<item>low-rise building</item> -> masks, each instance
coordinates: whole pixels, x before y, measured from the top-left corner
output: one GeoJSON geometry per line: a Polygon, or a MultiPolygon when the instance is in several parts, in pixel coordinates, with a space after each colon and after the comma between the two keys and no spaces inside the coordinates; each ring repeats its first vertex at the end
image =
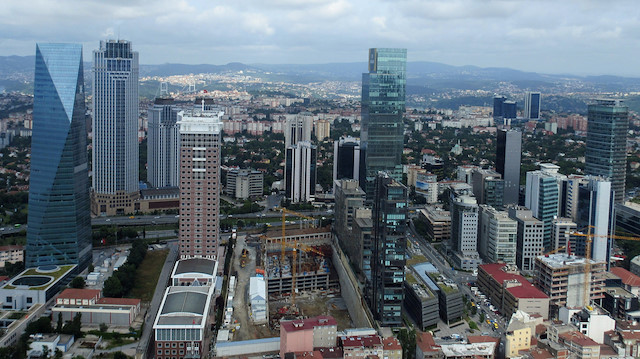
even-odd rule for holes
{"type": "Polygon", "coordinates": [[[71,347],[75,341],[74,335],[62,334],[36,334],[31,336],[33,341],[29,344],[28,357],[32,358],[43,357],[53,357],[57,349],[58,350],[65,354],[71,347]]]}
{"type": "Polygon", "coordinates": [[[445,359],[477,359],[481,358],[488,359],[493,359],[495,351],[496,343],[494,342],[487,342],[483,343],[463,344],[444,344],[440,346],[445,359]]]}
{"type": "Polygon", "coordinates": [[[572,325],[578,328],[580,332],[600,344],[604,344],[604,333],[615,329],[616,324],[615,320],[608,315],[608,314],[596,307],[588,306],[573,315],[570,320],[572,325]]]}
{"type": "Polygon", "coordinates": [[[53,265],[26,269],[18,275],[4,284],[0,289],[0,301],[2,304],[2,309],[26,310],[37,304],[43,304],[54,297],[62,287],[69,283],[76,273],[77,265],[53,265]]]}
{"type": "Polygon", "coordinates": [[[632,312],[640,310],[640,303],[638,297],[630,292],[621,287],[611,287],[607,286],[604,293],[604,297],[602,301],[602,306],[613,318],[620,319],[626,319],[628,314],[632,312]]]}
{"type": "Polygon", "coordinates": [[[609,271],[621,279],[623,284],[623,288],[635,295],[640,297],[640,277],[637,275],[621,267],[612,267],[609,271]]]}
{"type": "Polygon", "coordinates": [[[201,258],[193,258],[189,259],[178,260],[173,269],[171,276],[172,286],[188,286],[192,285],[205,286],[211,286],[215,284],[218,267],[218,263],[215,259],[201,258]]]}
{"type": "Polygon", "coordinates": [[[394,337],[388,337],[383,339],[383,359],[403,359],[403,352],[402,347],[398,339],[394,337]]]}
{"type": "Polygon", "coordinates": [[[479,265],[477,281],[478,287],[481,291],[489,296],[491,303],[498,307],[500,312],[507,316],[510,316],[517,311],[521,310],[530,314],[537,314],[546,319],[549,315],[549,297],[541,291],[533,286],[527,279],[517,273],[517,267],[499,263],[479,265]]]}
{"type": "Polygon", "coordinates": [[[376,356],[379,358],[383,358],[384,348],[382,338],[377,335],[367,335],[369,336],[355,337],[340,337],[340,347],[343,352],[344,359],[364,359],[372,356],[376,356]]]}
{"type": "Polygon", "coordinates": [[[542,317],[538,316],[534,317],[523,311],[518,311],[512,315],[506,331],[505,356],[510,358],[518,356],[521,351],[525,351],[530,349],[532,345],[532,338],[536,335],[535,330],[537,325],[542,324],[542,317]]]}
{"type": "Polygon", "coordinates": [[[430,206],[418,210],[419,216],[419,220],[424,222],[426,225],[427,239],[433,242],[446,242],[450,240],[451,234],[451,216],[450,212],[434,206],[430,206]]]}
{"type": "Polygon", "coordinates": [[[260,171],[249,169],[232,169],[227,172],[227,182],[224,193],[237,199],[245,199],[262,196],[263,192],[264,174],[260,171]]]}
{"type": "Polygon", "coordinates": [[[312,351],[316,348],[324,348],[336,346],[337,340],[337,322],[332,316],[320,316],[316,317],[298,320],[280,321],[280,357],[285,359],[285,354],[295,352],[312,351]]]}
{"type": "Polygon", "coordinates": [[[429,275],[438,288],[437,292],[438,296],[439,312],[440,318],[447,323],[463,317],[464,311],[463,296],[457,285],[443,276],[436,273],[429,273],[429,275]]]}
{"type": "Polygon", "coordinates": [[[266,284],[264,277],[250,277],[249,293],[249,297],[251,312],[251,318],[253,322],[259,324],[266,323],[267,319],[268,309],[267,305],[266,284]]]}
{"type": "Polygon", "coordinates": [[[24,246],[18,245],[8,245],[6,246],[0,246],[0,268],[4,268],[8,262],[9,263],[14,264],[18,262],[24,262],[24,246]]]}
{"type": "Polygon", "coordinates": [[[600,359],[600,345],[592,339],[583,334],[578,331],[569,331],[571,332],[566,332],[559,335],[559,343],[567,347],[571,353],[575,355],[579,359],[600,359]]]}
{"type": "Polygon", "coordinates": [[[438,324],[439,319],[439,305],[437,292],[439,289],[432,279],[428,276],[426,266],[433,266],[428,263],[421,263],[412,267],[414,272],[407,272],[405,280],[405,294],[404,307],[409,314],[422,329],[438,324]]]}
{"type": "Polygon", "coordinates": [[[416,332],[416,359],[436,359],[444,357],[440,346],[436,344],[431,333],[429,332],[416,332]]]}

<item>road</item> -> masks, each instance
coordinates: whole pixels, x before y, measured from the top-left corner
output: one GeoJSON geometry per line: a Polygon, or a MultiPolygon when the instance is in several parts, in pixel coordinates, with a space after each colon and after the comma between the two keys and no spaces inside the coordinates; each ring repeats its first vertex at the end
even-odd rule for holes
{"type": "Polygon", "coordinates": [[[493,327],[488,325],[486,321],[479,323],[480,331],[485,332],[502,335],[504,333],[507,322],[505,318],[497,315],[489,310],[488,306],[482,304],[482,300],[473,294],[470,289],[468,283],[475,282],[476,277],[467,272],[462,271],[458,271],[452,268],[444,258],[442,254],[437,251],[429,242],[415,232],[413,228],[409,225],[408,239],[418,244],[422,252],[429,261],[444,275],[455,282],[463,294],[478,304],[478,313],[484,312],[486,319],[493,319],[499,323],[499,330],[493,331],[493,327]]]}
{"type": "Polygon", "coordinates": [[[143,332],[136,351],[136,358],[140,355],[144,357],[148,349],[148,346],[151,341],[153,333],[153,324],[167,286],[171,272],[178,255],[178,251],[177,242],[167,244],[170,250],[158,280],[154,294],[150,305],[145,314],[143,329],[143,332]]]}

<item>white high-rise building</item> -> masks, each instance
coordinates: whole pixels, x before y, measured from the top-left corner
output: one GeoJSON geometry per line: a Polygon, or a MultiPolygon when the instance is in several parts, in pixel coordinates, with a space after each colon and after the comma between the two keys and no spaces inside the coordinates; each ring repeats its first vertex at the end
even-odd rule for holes
{"type": "Polygon", "coordinates": [[[173,99],[163,98],[157,98],[148,111],[147,161],[147,180],[154,188],[173,187],[179,186],[179,157],[180,139],[179,126],[177,122],[177,116],[179,111],[173,104],[173,99]]]}
{"type": "Polygon", "coordinates": [[[285,170],[285,194],[287,199],[294,203],[301,202],[309,202],[315,194],[316,176],[316,169],[317,147],[306,141],[301,141],[295,145],[287,148],[285,170]]]}
{"type": "Polygon", "coordinates": [[[487,205],[480,205],[480,226],[479,241],[481,244],[480,253],[486,261],[491,263],[502,262],[509,264],[516,264],[516,259],[517,227],[517,222],[509,217],[507,212],[503,211],[499,211],[492,207],[487,205]]]}
{"type": "Polygon", "coordinates": [[[181,258],[203,257],[217,259],[219,243],[219,214],[221,185],[220,184],[220,160],[222,123],[221,119],[223,112],[208,111],[204,110],[198,111],[194,110],[193,114],[178,113],[181,140],[180,149],[180,232],[179,251],[181,258]]]}
{"type": "Polygon", "coordinates": [[[139,100],[138,95],[138,53],[132,50],[131,42],[124,40],[100,41],[100,49],[94,51],[93,112],[93,161],[92,184],[93,188],[92,211],[96,214],[123,214],[133,212],[133,202],[139,197],[139,164],[138,131],[139,100]]]}
{"type": "Polygon", "coordinates": [[[534,217],[531,210],[526,209],[525,207],[514,206],[509,208],[509,216],[517,222],[516,264],[523,272],[532,273],[534,269],[535,259],[536,256],[543,254],[544,250],[543,241],[543,230],[544,226],[543,222],[534,217]]]}
{"type": "Polygon", "coordinates": [[[474,270],[481,262],[478,252],[478,205],[475,197],[465,194],[451,197],[451,244],[455,253],[454,260],[459,268],[466,270],[474,270]]]}
{"type": "Polygon", "coordinates": [[[308,112],[302,112],[292,117],[288,117],[286,121],[285,138],[285,150],[301,141],[311,141],[311,134],[313,126],[313,114],[308,112]]]}

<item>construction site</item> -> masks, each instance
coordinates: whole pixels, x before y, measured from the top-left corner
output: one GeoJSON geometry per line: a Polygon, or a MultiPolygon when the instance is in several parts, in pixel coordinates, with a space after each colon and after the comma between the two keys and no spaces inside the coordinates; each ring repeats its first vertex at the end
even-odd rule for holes
{"type": "Polygon", "coordinates": [[[317,228],[317,220],[293,212],[295,216],[309,218],[296,224],[283,220],[283,226],[274,226],[264,233],[244,236],[238,236],[233,263],[237,279],[234,283],[234,296],[229,304],[234,307],[230,320],[228,340],[244,340],[278,336],[280,319],[294,319],[320,315],[332,315],[337,319],[339,328],[347,328],[352,325],[345,303],[340,294],[339,277],[332,263],[333,250],[331,245],[332,235],[330,226],[317,228]],[[251,278],[264,280],[266,305],[268,309],[266,324],[258,323],[252,315],[247,316],[239,312],[250,303],[252,294],[250,286],[251,278]]]}

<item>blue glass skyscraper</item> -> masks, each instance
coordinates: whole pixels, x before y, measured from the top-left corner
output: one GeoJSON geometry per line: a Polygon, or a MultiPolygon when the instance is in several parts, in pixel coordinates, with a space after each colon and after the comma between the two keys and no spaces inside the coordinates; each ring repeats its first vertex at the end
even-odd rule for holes
{"type": "Polygon", "coordinates": [[[406,73],[406,49],[380,48],[381,49],[371,48],[369,54],[368,73],[364,73],[362,79],[362,91],[361,112],[362,116],[361,139],[361,148],[365,153],[365,166],[361,170],[360,185],[365,191],[370,202],[373,198],[375,177],[381,171],[388,173],[393,179],[399,182],[402,180],[402,165],[401,161],[404,139],[403,116],[405,109],[406,73]]]}
{"type": "Polygon", "coordinates": [[[29,193],[29,209],[26,254],[26,267],[55,264],[78,264],[80,269],[86,268],[91,262],[92,254],[87,152],[87,135],[85,125],[85,114],[82,47],[77,44],[37,44],[36,48],[30,188],[29,193]]]}

